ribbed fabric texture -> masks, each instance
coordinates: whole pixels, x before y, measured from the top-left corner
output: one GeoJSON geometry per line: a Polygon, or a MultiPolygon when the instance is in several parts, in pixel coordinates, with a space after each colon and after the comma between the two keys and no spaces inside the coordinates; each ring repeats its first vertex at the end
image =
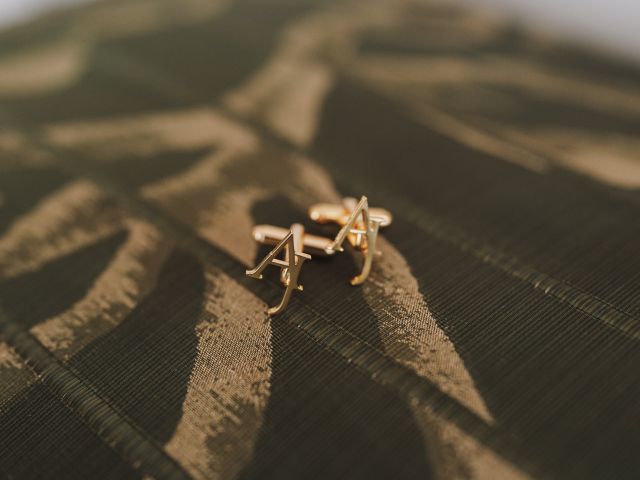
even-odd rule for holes
{"type": "Polygon", "coordinates": [[[0,477],[20,479],[43,478],[243,478],[516,478],[637,479],[640,438],[640,163],[637,152],[640,71],[633,66],[535,36],[468,11],[416,1],[338,2],[236,0],[220,5],[169,0],[154,2],[109,0],[59,13],[0,34],[0,477]],[[310,204],[366,194],[370,204],[393,211],[394,223],[381,231],[380,251],[368,283],[356,289],[348,284],[362,260],[352,252],[306,262],[300,275],[305,292],[296,292],[285,314],[270,320],[265,312],[284,293],[274,266],[261,282],[244,275],[269,250],[251,241],[252,225],[303,223],[308,231],[332,237],[338,227],[311,223],[306,212],[310,204]]]}

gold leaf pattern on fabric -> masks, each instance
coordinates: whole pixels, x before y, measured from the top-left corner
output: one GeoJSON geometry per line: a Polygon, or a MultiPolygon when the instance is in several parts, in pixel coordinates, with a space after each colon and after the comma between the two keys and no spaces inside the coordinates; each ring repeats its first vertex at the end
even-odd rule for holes
{"type": "MultiPolygon", "coordinates": [[[[340,197],[328,173],[307,159],[278,151],[264,152],[250,132],[213,112],[195,111],[174,114],[147,115],[136,118],[91,122],[79,126],[62,125],[50,130],[52,138],[61,144],[95,148],[117,139],[120,151],[110,154],[143,153],[165,149],[184,149],[211,144],[220,149],[207,156],[182,173],[168,179],[145,186],[142,191],[143,196],[161,205],[176,217],[195,227],[200,234],[249,266],[257,250],[249,235],[252,224],[251,207],[256,201],[278,194],[288,197],[304,211],[314,201],[339,201],[340,197]],[[264,167],[265,154],[276,157],[266,162],[285,162],[293,166],[294,177],[286,178],[264,167]],[[260,171],[262,175],[252,175],[247,183],[249,171],[260,171]],[[182,129],[188,131],[188,135],[179,135],[182,129]]],[[[488,421],[492,418],[455,349],[429,311],[406,262],[396,250],[386,242],[382,245],[387,257],[377,264],[371,282],[364,289],[365,298],[375,312],[379,312],[380,329],[386,350],[396,356],[396,360],[437,384],[442,389],[488,421]],[[401,315],[391,315],[390,311],[403,311],[401,315]],[[409,285],[408,289],[397,285],[409,285]]],[[[316,116],[318,111],[312,108],[297,113],[316,116]]],[[[425,432],[433,427],[433,420],[423,425],[425,432]]],[[[464,464],[469,460],[459,457],[458,461],[464,464]]],[[[324,95],[325,91],[318,89],[317,94],[324,95]]]]}
{"type": "Polygon", "coordinates": [[[23,361],[13,348],[8,345],[7,343],[0,341],[0,368],[10,368],[21,369],[26,367],[23,361]]]}
{"type": "Polygon", "coordinates": [[[503,127],[504,135],[516,142],[531,148],[535,148],[560,162],[567,167],[610,185],[631,190],[640,189],[640,141],[637,136],[621,134],[603,133],[599,134],[587,133],[574,129],[561,129],[529,128],[525,133],[512,128],[503,127]]]}
{"type": "Polygon", "coordinates": [[[12,399],[16,395],[25,390],[37,380],[37,377],[24,361],[13,348],[4,341],[0,340],[0,385],[3,385],[0,389],[0,411],[2,411],[4,405],[12,399]]]}
{"type": "Polygon", "coordinates": [[[311,141],[316,131],[323,99],[335,81],[335,69],[327,59],[339,64],[344,62],[355,53],[358,32],[368,27],[385,24],[396,16],[399,4],[371,0],[366,5],[356,2],[347,2],[323,8],[297,20],[284,30],[277,48],[270,56],[268,62],[247,81],[227,94],[224,99],[226,105],[238,114],[258,119],[269,125],[273,130],[300,145],[306,145],[311,141]]]}
{"type": "Polygon", "coordinates": [[[30,145],[23,134],[15,130],[5,129],[0,132],[0,172],[7,169],[22,168],[26,166],[30,166],[36,168],[46,166],[51,164],[51,159],[46,153],[39,150],[30,145]]]}
{"type": "Polygon", "coordinates": [[[206,275],[207,287],[204,318],[196,327],[198,338],[198,354],[191,374],[183,407],[183,414],[174,434],[166,446],[167,451],[178,460],[193,477],[200,479],[233,478],[251,458],[253,444],[262,423],[263,411],[269,398],[271,371],[271,325],[266,313],[267,305],[223,273],[208,271],[206,275]]]}
{"type": "Polygon", "coordinates": [[[92,154],[98,159],[107,161],[116,157],[133,153],[140,155],[164,152],[168,150],[179,150],[217,145],[221,150],[244,151],[254,151],[258,142],[256,136],[243,127],[229,120],[223,115],[206,108],[196,108],[166,113],[143,114],[111,119],[87,119],[81,122],[66,122],[48,126],[47,138],[60,147],[81,149],[89,146],[92,154]]]}
{"type": "Polygon", "coordinates": [[[79,12],[79,19],[71,25],[69,34],[73,38],[79,38],[85,41],[92,40],[127,37],[131,35],[150,33],[156,31],[161,31],[165,28],[177,25],[187,25],[201,22],[220,14],[226,9],[230,2],[226,0],[183,0],[179,2],[163,0],[128,0],[126,1],[101,2],[91,8],[79,12]]]}
{"type": "Polygon", "coordinates": [[[59,43],[37,48],[32,51],[23,52],[14,58],[8,57],[0,58],[0,96],[8,96],[17,97],[41,94],[61,89],[74,83],[82,74],[87,55],[85,46],[79,43],[64,41],[59,43]],[[47,74],[43,75],[44,70],[47,74]]]}
{"type": "MultiPolygon", "coordinates": [[[[574,119],[561,126],[550,116],[548,129],[526,124],[530,114],[518,113],[533,108],[528,102],[540,102],[538,109],[550,112],[560,104],[564,110],[589,108],[582,113],[595,119],[610,116],[622,125],[637,124],[640,113],[640,90],[631,83],[609,84],[582,74],[568,71],[560,66],[546,63],[535,57],[513,55],[506,52],[472,58],[464,57],[465,48],[478,48],[491,41],[500,41],[499,35],[504,32],[505,23],[497,19],[485,18],[473,13],[456,12],[449,15],[425,17],[419,21],[424,27],[414,40],[423,47],[446,51],[443,55],[369,53],[357,56],[347,67],[348,74],[387,97],[393,98],[403,103],[419,122],[464,144],[538,173],[547,173],[556,165],[576,171],[608,184],[627,189],[636,189],[640,184],[640,157],[635,136],[620,132],[597,131],[582,125],[574,119]]],[[[549,39],[527,33],[529,48],[543,52],[553,48],[549,39]]],[[[402,25],[407,19],[399,18],[394,35],[401,35],[402,25]]]]}
{"type": "MultiPolygon", "coordinates": [[[[381,238],[382,259],[377,262],[369,281],[363,286],[364,296],[379,319],[379,328],[386,350],[396,360],[437,384],[442,390],[458,400],[488,422],[492,422],[493,418],[450,340],[437,324],[427,306],[407,263],[399,252],[388,242],[381,238]]],[[[296,55],[287,55],[287,49],[283,48],[279,55],[275,54],[271,64],[234,92],[227,101],[232,108],[263,120],[272,128],[302,146],[313,136],[314,131],[301,135],[294,125],[300,124],[312,126],[319,111],[311,107],[304,110],[290,110],[288,120],[280,122],[278,105],[297,102],[295,93],[288,95],[289,90],[284,89],[278,97],[278,102],[271,102],[271,97],[280,85],[301,83],[307,70],[302,63],[297,70],[291,66],[296,55]]],[[[513,478],[525,478],[517,470],[491,452],[477,445],[473,448],[469,446],[473,441],[461,433],[447,421],[421,408],[412,408],[426,438],[432,455],[438,455],[434,463],[439,478],[452,478],[448,473],[455,469],[458,478],[488,478],[485,473],[493,468],[498,478],[513,473],[513,478]]],[[[340,202],[341,196],[336,190],[329,174],[312,162],[297,158],[305,167],[297,170],[302,173],[290,182],[303,187],[304,197],[290,198],[304,209],[314,201],[340,202]]],[[[317,89],[306,93],[324,96],[327,90],[317,89]]],[[[309,101],[307,105],[321,104],[309,101]]]]}
{"type": "Polygon", "coordinates": [[[129,234],[127,240],[118,250],[103,273],[98,277],[83,299],[77,302],[68,310],[33,327],[32,332],[45,346],[55,352],[57,356],[69,357],[80,350],[92,340],[107,332],[120,323],[153,288],[160,269],[170,250],[171,244],[154,228],[143,222],[129,219],[126,223],[129,234]]]}
{"type": "Polygon", "coordinates": [[[130,0],[126,2],[100,2],[92,8],[79,9],[75,14],[77,18],[52,42],[36,46],[15,55],[0,57],[0,96],[15,97],[28,97],[58,91],[71,86],[77,82],[86,71],[91,50],[98,41],[111,39],[126,38],[130,35],[149,33],[159,31],[169,26],[194,24],[221,14],[230,3],[226,0],[185,0],[179,3],[160,0],[130,0]],[[47,72],[46,76],[40,73],[47,72]]]}
{"type": "Polygon", "coordinates": [[[35,270],[45,263],[80,248],[91,244],[113,233],[122,227],[122,213],[113,205],[108,202],[104,194],[91,184],[81,179],[69,183],[44,198],[27,213],[16,220],[0,238],[0,278],[7,278],[35,270]]]}
{"type": "Polygon", "coordinates": [[[408,264],[401,253],[382,235],[379,239],[379,245],[382,255],[375,264],[368,282],[363,285],[366,300],[379,320],[379,327],[388,352],[395,358],[422,376],[434,382],[445,392],[458,400],[490,424],[493,418],[479,393],[473,385],[473,381],[457,353],[453,344],[439,326],[429,309],[408,264]]]}
{"type": "Polygon", "coordinates": [[[475,439],[459,429],[457,426],[434,413],[431,408],[414,409],[414,413],[420,422],[429,427],[423,429],[423,434],[429,447],[428,454],[434,469],[435,478],[442,480],[467,478],[477,480],[521,480],[530,479],[531,477],[499,456],[493,451],[483,445],[475,439]]]}
{"type": "Polygon", "coordinates": [[[95,338],[108,331],[120,322],[154,286],[159,269],[167,255],[170,245],[157,230],[144,222],[126,218],[121,210],[91,183],[81,180],[68,183],[42,199],[29,211],[14,221],[0,238],[0,278],[11,278],[37,270],[47,263],[91,245],[123,229],[129,230],[127,240],[119,249],[84,297],[67,310],[32,327],[32,333],[59,357],[68,358],[95,338]]]}

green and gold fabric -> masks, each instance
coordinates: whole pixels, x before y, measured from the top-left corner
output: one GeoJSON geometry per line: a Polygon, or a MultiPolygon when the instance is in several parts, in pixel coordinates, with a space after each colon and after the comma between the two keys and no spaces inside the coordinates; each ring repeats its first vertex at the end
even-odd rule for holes
{"type": "Polygon", "coordinates": [[[15,479],[265,479],[274,478],[403,479],[631,479],[640,476],[640,70],[631,64],[571,46],[450,4],[411,0],[108,0],[54,13],[0,33],[0,477],[15,479]],[[334,227],[314,225],[305,214],[311,204],[362,195],[394,213],[394,223],[377,239],[381,254],[364,286],[349,286],[358,262],[349,254],[306,262],[301,275],[305,288],[279,317],[269,318],[266,311],[282,294],[276,268],[259,283],[244,275],[268,250],[251,240],[253,225],[303,223],[309,232],[335,236],[334,227]]]}

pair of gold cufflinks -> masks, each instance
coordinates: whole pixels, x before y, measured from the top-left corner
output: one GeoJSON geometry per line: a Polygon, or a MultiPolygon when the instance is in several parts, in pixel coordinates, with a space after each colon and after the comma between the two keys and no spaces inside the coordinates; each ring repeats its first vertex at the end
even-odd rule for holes
{"type": "Polygon", "coordinates": [[[281,269],[280,280],[286,288],[281,302],[276,306],[269,308],[268,313],[274,315],[281,313],[286,307],[294,290],[304,290],[298,280],[303,263],[311,259],[311,255],[331,256],[344,250],[342,245],[346,239],[352,247],[363,254],[363,262],[361,272],[351,280],[351,285],[361,285],[370,273],[374,257],[379,253],[376,249],[376,242],[379,229],[391,224],[392,216],[389,211],[379,208],[369,208],[367,198],[363,195],[359,201],[350,197],[343,199],[343,204],[317,204],[310,207],[309,215],[312,220],[321,224],[335,223],[341,227],[334,239],[306,233],[302,224],[294,223],[289,229],[268,225],[259,225],[253,228],[253,237],[258,243],[275,246],[254,269],[245,271],[250,278],[262,279],[265,268],[271,264],[281,269]],[[277,258],[283,252],[283,259],[277,258]]]}

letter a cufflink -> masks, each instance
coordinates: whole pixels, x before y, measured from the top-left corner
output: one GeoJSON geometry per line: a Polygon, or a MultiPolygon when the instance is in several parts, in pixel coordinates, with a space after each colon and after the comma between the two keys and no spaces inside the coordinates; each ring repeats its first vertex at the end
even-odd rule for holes
{"type": "Polygon", "coordinates": [[[305,250],[321,255],[330,255],[334,253],[330,248],[332,240],[315,235],[305,234],[303,225],[297,223],[292,225],[289,230],[269,225],[259,225],[253,228],[253,237],[257,242],[267,245],[276,245],[271,251],[254,269],[245,271],[248,277],[259,279],[263,278],[262,273],[270,264],[281,268],[280,280],[286,288],[281,302],[276,306],[270,307],[268,311],[269,315],[276,315],[284,311],[289,302],[294,290],[302,291],[303,287],[298,280],[303,263],[312,258],[305,250]],[[276,258],[283,252],[283,259],[276,258]]]}
{"type": "Polygon", "coordinates": [[[350,197],[345,198],[342,205],[330,204],[315,204],[309,210],[309,217],[318,223],[336,223],[342,227],[327,251],[343,251],[343,244],[346,239],[354,249],[362,252],[364,257],[361,272],[350,280],[352,285],[359,285],[363,283],[370,273],[374,257],[378,253],[376,249],[377,236],[380,228],[390,225],[393,217],[389,211],[379,208],[369,208],[367,197],[363,195],[359,202],[350,197]]]}

